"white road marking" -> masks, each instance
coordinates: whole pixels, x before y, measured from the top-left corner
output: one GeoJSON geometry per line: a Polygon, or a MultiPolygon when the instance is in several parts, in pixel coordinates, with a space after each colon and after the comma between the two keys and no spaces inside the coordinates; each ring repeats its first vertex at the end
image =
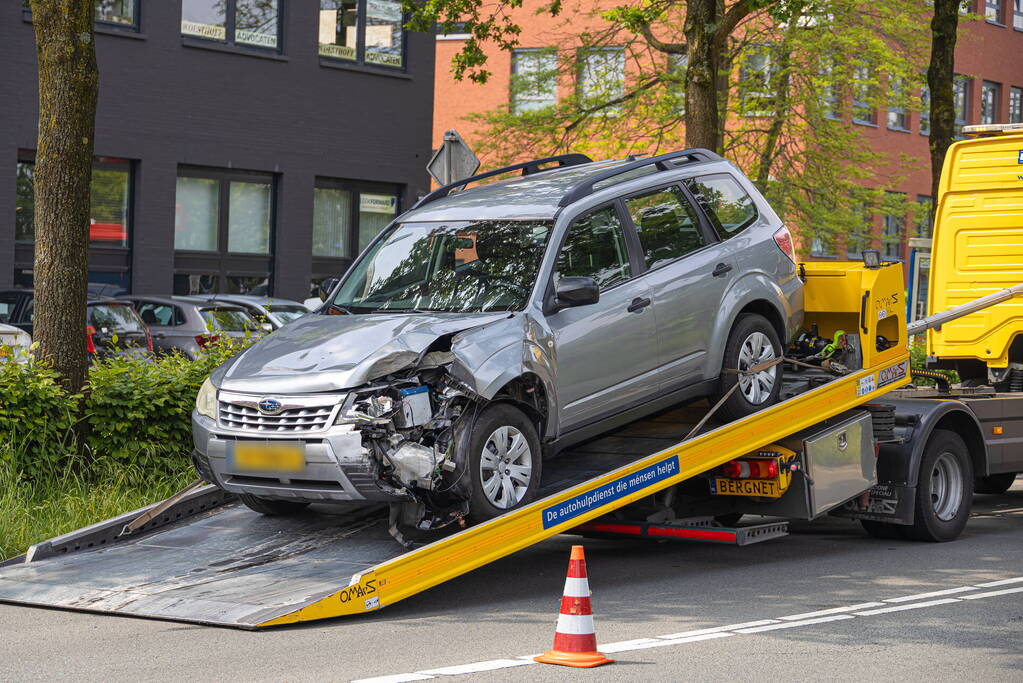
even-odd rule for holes
{"type": "Polygon", "coordinates": [[[787,621],[797,621],[816,617],[848,612],[880,606],[884,603],[878,602],[869,602],[849,606],[839,607],[794,615],[778,617],[779,619],[787,621]]]}
{"type": "Polygon", "coordinates": [[[977,587],[984,588],[994,587],[999,586],[1023,582],[1023,577],[1015,577],[1006,579],[976,584],[977,587]]]}
{"type": "Polygon", "coordinates": [[[1016,587],[1018,588],[1007,589],[976,594],[965,595],[961,597],[964,599],[979,599],[1015,593],[1023,592],[1023,587],[1016,587]]]}
{"type": "MultiPolygon", "coordinates": [[[[1023,583],[1023,576],[887,599],[882,602],[869,602],[792,615],[664,635],[648,638],[640,638],[599,645],[597,649],[608,654],[633,651],[785,629],[924,608],[998,596],[1023,593],[1023,586],[991,591],[975,592],[980,588],[992,588],[1014,584],[1023,583]],[[959,595],[932,600],[923,599],[943,595],[959,595]]],[[[483,672],[534,664],[533,658],[538,654],[533,654],[419,671],[357,680],[351,683],[402,683],[427,680],[440,676],[452,676],[483,672]]]]}
{"type": "Polygon", "coordinates": [[[934,606],[959,602],[957,598],[945,598],[943,599],[900,605],[878,609],[868,610],[854,613],[859,616],[869,616],[929,607],[934,606]]]}
{"type": "Polygon", "coordinates": [[[777,623],[776,619],[766,619],[757,621],[747,622],[718,627],[690,631],[658,636],[657,638],[669,640],[674,640],[723,631],[734,631],[738,629],[763,625],[768,624],[777,623]]]}
{"type": "Polygon", "coordinates": [[[898,603],[953,594],[977,590],[976,586],[964,586],[954,588],[894,598],[883,600],[887,603],[898,603]]]}
{"type": "Polygon", "coordinates": [[[847,614],[839,614],[830,616],[821,617],[814,619],[808,619],[800,621],[786,622],[776,624],[743,629],[737,630],[736,633],[745,634],[757,633],[774,630],[790,628],[841,620],[852,619],[853,617],[847,614]]]}
{"type": "Polygon", "coordinates": [[[451,676],[482,672],[514,667],[532,664],[532,661],[526,661],[515,659],[497,659],[477,663],[445,667],[429,670],[421,670],[415,674],[431,676],[451,676]]]}

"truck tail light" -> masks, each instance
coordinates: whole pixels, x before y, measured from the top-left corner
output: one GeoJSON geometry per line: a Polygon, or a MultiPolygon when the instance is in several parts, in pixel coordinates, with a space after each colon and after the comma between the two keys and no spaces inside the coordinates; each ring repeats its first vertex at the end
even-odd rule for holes
{"type": "Polygon", "coordinates": [[[776,243],[783,253],[794,263],[796,263],[796,257],[792,238],[787,228],[783,226],[776,231],[773,236],[776,243]]]}
{"type": "Polygon", "coordinates": [[[86,347],[87,353],[92,354],[96,354],[96,349],[93,337],[96,333],[95,328],[91,325],[86,326],[86,347]]]}
{"type": "Polygon", "coordinates": [[[736,479],[773,479],[778,477],[778,463],[774,460],[734,460],[727,463],[723,466],[723,473],[725,477],[736,479]]]}
{"type": "Polygon", "coordinates": [[[204,349],[208,346],[216,343],[220,339],[218,335],[207,335],[196,335],[195,340],[200,349],[204,349]]]}

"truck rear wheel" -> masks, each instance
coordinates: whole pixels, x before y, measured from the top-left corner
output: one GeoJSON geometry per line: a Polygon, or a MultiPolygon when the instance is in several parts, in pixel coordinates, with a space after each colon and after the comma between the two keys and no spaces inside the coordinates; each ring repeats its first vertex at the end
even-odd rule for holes
{"type": "Polygon", "coordinates": [[[309,504],[305,502],[269,499],[258,497],[251,494],[242,493],[237,495],[240,501],[252,510],[261,514],[271,516],[276,516],[294,514],[306,508],[309,504]]]}
{"type": "Polygon", "coordinates": [[[977,477],[974,481],[974,492],[985,494],[1000,494],[1006,492],[1013,484],[1018,474],[1014,472],[993,475],[985,477],[977,477]]]}
{"type": "Polygon", "coordinates": [[[925,448],[921,464],[916,494],[914,524],[903,531],[908,537],[918,540],[937,542],[951,541],[960,535],[968,520],[972,503],[973,483],[973,467],[965,441],[957,434],[948,430],[936,429],[931,435],[925,448]]]}

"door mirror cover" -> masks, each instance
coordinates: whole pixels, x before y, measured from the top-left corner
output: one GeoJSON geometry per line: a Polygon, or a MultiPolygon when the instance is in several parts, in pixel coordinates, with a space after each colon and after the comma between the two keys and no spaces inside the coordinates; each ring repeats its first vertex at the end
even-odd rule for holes
{"type": "Polygon", "coordinates": [[[569,276],[559,279],[555,293],[555,302],[559,309],[596,304],[599,300],[599,287],[595,279],[591,277],[575,276],[569,276]]]}
{"type": "Polygon", "coordinates": [[[318,288],[318,295],[321,301],[326,301],[329,296],[338,283],[340,278],[328,277],[321,281],[318,288]]]}

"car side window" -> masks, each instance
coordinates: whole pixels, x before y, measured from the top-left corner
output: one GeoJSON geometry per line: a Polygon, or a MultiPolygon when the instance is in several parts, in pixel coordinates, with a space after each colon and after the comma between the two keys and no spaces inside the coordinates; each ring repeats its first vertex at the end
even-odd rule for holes
{"type": "Polygon", "coordinates": [[[157,326],[171,326],[180,324],[179,320],[180,316],[175,315],[174,307],[169,305],[153,303],[142,303],[138,308],[138,313],[142,320],[146,325],[157,326]]]}
{"type": "Polygon", "coordinates": [[[570,227],[555,266],[555,285],[562,277],[582,276],[595,278],[600,289],[604,290],[629,279],[632,275],[623,228],[613,207],[606,207],[577,219],[570,227]]]}
{"type": "Polygon", "coordinates": [[[733,177],[724,174],[694,178],[686,183],[706,211],[720,238],[725,239],[737,235],[751,225],[759,216],[752,198],[733,177]]]}
{"type": "Polygon", "coordinates": [[[652,270],[705,246],[706,241],[701,231],[697,214],[679,187],[669,187],[625,200],[625,204],[638,233],[648,268],[652,270]]]}

